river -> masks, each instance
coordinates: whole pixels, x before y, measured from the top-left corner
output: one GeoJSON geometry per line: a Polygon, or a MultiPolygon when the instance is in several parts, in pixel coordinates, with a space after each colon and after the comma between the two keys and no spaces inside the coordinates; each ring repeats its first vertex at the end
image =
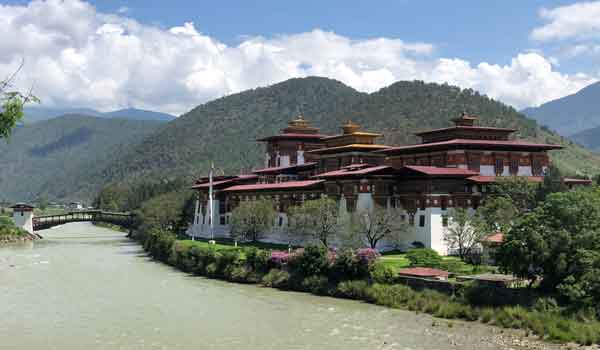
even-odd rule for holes
{"type": "Polygon", "coordinates": [[[0,350],[27,349],[93,350],[106,349],[324,349],[497,349],[520,348],[512,333],[475,323],[440,320],[406,311],[390,309],[353,301],[313,296],[308,294],[281,291],[250,285],[241,285],[191,276],[149,259],[138,244],[129,240],[122,233],[81,223],[77,223],[39,232],[46,238],[39,241],[0,247],[0,350]]]}

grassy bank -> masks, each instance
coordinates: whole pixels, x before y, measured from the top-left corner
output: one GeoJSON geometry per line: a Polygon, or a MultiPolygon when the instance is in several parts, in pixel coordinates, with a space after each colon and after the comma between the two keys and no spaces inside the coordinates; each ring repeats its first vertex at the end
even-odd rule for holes
{"type": "Polygon", "coordinates": [[[20,228],[15,226],[11,218],[6,216],[0,216],[0,244],[17,242],[31,240],[37,238],[26,231],[20,228]]]}
{"type": "Polygon", "coordinates": [[[158,232],[146,236],[143,247],[155,258],[188,273],[242,283],[252,283],[281,289],[307,292],[315,294],[360,300],[374,304],[426,313],[441,318],[481,322],[505,328],[523,329],[548,341],[564,343],[571,342],[588,345],[600,343],[600,323],[592,316],[581,313],[574,315],[551,298],[545,297],[528,298],[528,302],[507,298],[495,289],[487,289],[477,285],[465,285],[460,287],[454,295],[443,294],[432,290],[417,291],[397,283],[393,268],[370,249],[333,252],[314,246],[291,252],[255,248],[251,246],[235,247],[225,244],[210,244],[206,242],[176,240],[174,235],[158,232]]]}

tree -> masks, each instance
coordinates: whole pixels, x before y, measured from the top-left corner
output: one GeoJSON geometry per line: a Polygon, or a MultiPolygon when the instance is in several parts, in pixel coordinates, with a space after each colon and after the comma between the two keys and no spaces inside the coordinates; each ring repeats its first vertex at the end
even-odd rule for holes
{"type": "Polygon", "coordinates": [[[468,209],[462,208],[454,208],[449,211],[448,217],[449,219],[449,223],[444,232],[444,239],[450,249],[455,249],[462,261],[471,256],[475,249],[487,234],[481,219],[475,214],[471,213],[468,209]]]}
{"type": "Polygon", "coordinates": [[[233,211],[231,217],[231,234],[235,239],[257,241],[273,227],[277,214],[274,208],[274,203],[268,200],[263,199],[259,200],[241,202],[233,211]]]}
{"type": "Polygon", "coordinates": [[[578,189],[580,190],[549,194],[542,204],[532,212],[525,215],[519,219],[505,237],[505,241],[498,252],[497,261],[503,269],[523,278],[527,278],[532,282],[540,280],[540,288],[549,291],[558,291],[568,298],[590,305],[594,302],[600,305],[600,290],[597,276],[600,271],[600,192],[596,189],[578,189]]]}
{"type": "Polygon", "coordinates": [[[560,192],[564,192],[568,189],[563,181],[563,177],[561,172],[558,168],[551,164],[547,169],[545,173],[543,178],[543,182],[538,186],[536,193],[536,198],[538,202],[544,201],[547,196],[552,193],[560,192]]]}
{"type": "Polygon", "coordinates": [[[477,216],[480,218],[479,223],[483,226],[480,228],[488,232],[484,232],[482,233],[491,234],[497,232],[501,232],[503,233],[508,232],[514,221],[518,215],[518,211],[512,201],[507,197],[488,197],[484,202],[477,210],[477,216]]]}
{"type": "Polygon", "coordinates": [[[355,212],[350,217],[350,224],[349,231],[352,236],[359,238],[361,242],[374,249],[381,240],[385,239],[389,240],[398,245],[402,239],[412,226],[408,224],[401,219],[401,212],[397,209],[387,209],[376,205],[374,208],[355,212]]]}
{"type": "Polygon", "coordinates": [[[27,93],[22,93],[13,89],[13,82],[17,74],[22,68],[23,64],[22,64],[11,76],[0,82],[0,103],[1,107],[0,114],[0,138],[6,138],[10,136],[12,130],[23,117],[23,106],[29,102],[40,102],[36,97],[32,95],[31,90],[27,93]]]}
{"type": "Polygon", "coordinates": [[[299,206],[291,208],[290,213],[289,228],[292,233],[301,236],[308,236],[318,240],[326,247],[332,238],[338,231],[341,226],[338,206],[336,202],[329,198],[323,197],[319,199],[306,201],[299,206]]]}
{"type": "Polygon", "coordinates": [[[489,197],[504,197],[510,199],[513,204],[520,214],[531,211],[536,205],[536,185],[527,180],[526,178],[514,176],[508,177],[499,177],[497,182],[493,184],[489,187],[489,197]]]}

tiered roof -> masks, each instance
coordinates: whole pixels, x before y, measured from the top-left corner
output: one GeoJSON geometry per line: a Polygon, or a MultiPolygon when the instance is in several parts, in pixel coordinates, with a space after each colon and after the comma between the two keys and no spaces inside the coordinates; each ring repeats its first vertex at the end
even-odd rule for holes
{"type": "Polygon", "coordinates": [[[258,139],[257,141],[263,141],[263,142],[279,140],[309,140],[316,141],[328,136],[329,135],[319,134],[319,128],[312,127],[308,121],[304,119],[302,115],[299,115],[297,118],[289,122],[287,127],[281,130],[280,134],[266,137],[258,139]]]}
{"type": "Polygon", "coordinates": [[[314,187],[320,184],[325,180],[306,180],[304,181],[291,181],[276,183],[255,184],[239,185],[234,186],[226,188],[222,191],[227,192],[237,192],[250,191],[273,190],[283,190],[302,189],[314,187]]]}
{"type": "Polygon", "coordinates": [[[375,143],[375,139],[382,134],[363,131],[360,130],[360,125],[348,120],[342,127],[342,134],[322,138],[326,147],[310,151],[310,153],[321,154],[325,154],[347,152],[355,152],[359,151],[364,152],[369,152],[388,148],[388,146],[375,143]]]}

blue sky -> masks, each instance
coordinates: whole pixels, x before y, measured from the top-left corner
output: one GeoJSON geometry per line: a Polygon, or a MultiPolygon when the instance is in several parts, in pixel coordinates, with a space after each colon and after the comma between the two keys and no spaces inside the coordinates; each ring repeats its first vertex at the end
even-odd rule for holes
{"type": "Polygon", "coordinates": [[[84,105],[102,109],[133,106],[180,113],[210,99],[249,88],[271,84],[295,76],[322,75],[337,79],[359,90],[370,92],[396,81],[416,79],[448,83],[479,90],[518,108],[539,104],[574,92],[600,77],[600,2],[550,1],[301,1],[136,1],[34,0],[0,2],[0,16],[0,21],[8,19],[9,30],[0,35],[0,73],[8,72],[20,56],[27,62],[19,83],[25,86],[36,84],[47,105],[84,105]]]}

